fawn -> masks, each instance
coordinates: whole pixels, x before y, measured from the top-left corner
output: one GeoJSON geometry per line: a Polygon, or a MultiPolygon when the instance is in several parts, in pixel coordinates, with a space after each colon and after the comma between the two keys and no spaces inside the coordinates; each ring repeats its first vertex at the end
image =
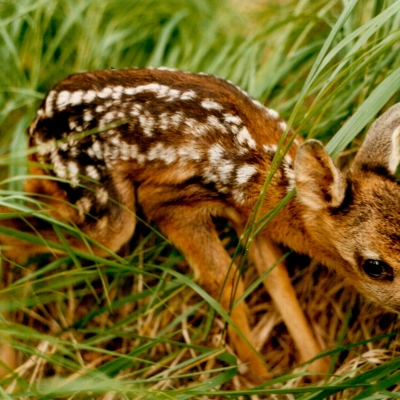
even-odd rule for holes
{"type": "MultiPolygon", "coordinates": [[[[135,226],[135,211],[139,208],[183,254],[201,285],[227,309],[243,294],[243,285],[231,265],[231,259],[221,243],[211,217],[223,217],[230,221],[240,236],[244,230],[262,189],[280,140],[287,127],[276,112],[263,106],[230,82],[212,76],[160,69],[130,69],[80,73],[68,77],[59,83],[48,93],[29,129],[29,144],[36,149],[30,157],[34,176],[26,181],[25,190],[46,202],[50,216],[76,225],[86,234],[104,247],[116,251],[132,236],[135,226]]],[[[290,131],[282,144],[288,148],[267,189],[258,214],[263,215],[272,209],[295,187],[297,193],[251,242],[248,255],[260,274],[271,270],[264,283],[283,319],[304,362],[316,356],[320,348],[298,302],[283,262],[278,262],[282,255],[281,244],[337,270],[367,296],[396,311],[400,310],[400,285],[396,276],[400,266],[400,189],[395,177],[399,161],[400,104],[392,108],[375,122],[348,172],[343,173],[338,170],[320,142],[311,139],[302,144],[290,131]]],[[[236,353],[256,377],[269,378],[269,370],[254,349],[244,301],[231,309],[231,317],[236,326],[228,326],[229,339],[236,353]]],[[[44,239],[58,241],[54,231],[33,217],[27,223],[15,219],[3,220],[4,225],[27,231],[34,227],[44,239]]],[[[3,233],[0,240],[7,245],[23,247],[26,254],[46,251],[46,245],[17,242],[3,233]]],[[[87,243],[71,235],[69,242],[74,248],[89,251],[87,243]]],[[[313,370],[324,371],[327,363],[320,359],[312,364],[313,370]]],[[[91,250],[105,254],[99,247],[91,250]]]]}

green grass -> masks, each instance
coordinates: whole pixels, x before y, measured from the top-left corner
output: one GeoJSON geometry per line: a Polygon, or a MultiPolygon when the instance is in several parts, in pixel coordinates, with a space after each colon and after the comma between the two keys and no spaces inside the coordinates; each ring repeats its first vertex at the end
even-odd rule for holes
{"type": "MultiPolygon", "coordinates": [[[[328,1],[324,0],[272,1],[246,11],[236,9],[228,0],[106,0],[1,0],[0,5],[0,159],[2,181],[0,204],[14,208],[17,214],[30,213],[35,205],[21,190],[27,172],[25,130],[33,118],[39,103],[51,86],[67,75],[80,70],[153,66],[162,65],[190,71],[203,71],[230,79],[268,106],[279,111],[302,136],[318,138],[328,144],[328,149],[344,166],[361,142],[362,134],[380,112],[399,100],[400,78],[400,1],[328,1]]],[[[106,259],[66,249],[66,255],[56,258],[43,254],[22,265],[2,259],[0,302],[0,347],[9,345],[17,351],[19,368],[0,378],[0,397],[6,399],[195,399],[218,398],[230,399],[269,398],[323,399],[328,397],[362,399],[396,398],[400,380],[396,338],[397,325],[377,311],[368,328],[373,336],[382,333],[388,336],[371,338],[347,307],[346,298],[362,306],[341,287],[336,294],[339,306],[330,308],[328,313],[335,314],[335,328],[332,371],[337,372],[341,364],[358,355],[365,361],[352,370],[344,370],[318,386],[299,384],[300,372],[282,376],[259,387],[245,390],[237,384],[235,359],[220,345],[212,346],[207,340],[216,330],[215,313],[225,315],[222,309],[192,279],[181,256],[165,240],[146,225],[142,223],[131,243],[106,259]],[[382,357],[365,357],[366,351],[382,350],[382,357]]],[[[229,229],[221,227],[222,235],[229,248],[234,249],[236,242],[229,229]]],[[[275,331],[285,338],[284,328],[278,326],[275,331]]],[[[307,300],[307,290],[301,295],[307,300]]]]}

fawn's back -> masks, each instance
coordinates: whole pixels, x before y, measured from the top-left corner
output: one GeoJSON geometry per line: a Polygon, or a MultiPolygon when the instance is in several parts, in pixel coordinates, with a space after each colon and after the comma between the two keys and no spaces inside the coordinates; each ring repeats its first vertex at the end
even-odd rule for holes
{"type": "MultiPolygon", "coordinates": [[[[199,75],[174,71],[145,69],[139,70],[103,71],[72,75],[55,86],[45,98],[29,131],[31,146],[38,146],[32,161],[51,166],[45,173],[63,181],[29,180],[26,187],[30,192],[51,194],[53,202],[59,200],[54,212],[60,217],[74,222],[97,234],[104,231],[104,238],[98,237],[100,242],[110,243],[108,228],[122,234],[112,247],[116,249],[131,236],[132,230],[121,228],[129,220],[133,229],[132,212],[138,199],[136,191],[138,187],[152,183],[157,185],[156,202],[194,204],[217,209],[228,206],[238,208],[248,216],[259,195],[278,143],[286,125],[273,110],[267,109],[229,82],[207,75],[199,75]]],[[[279,171],[281,190],[286,191],[294,184],[292,158],[288,153],[279,171]]],[[[143,199],[149,209],[152,198],[143,199]]],[[[290,154],[295,155],[295,145],[290,154]]]]}

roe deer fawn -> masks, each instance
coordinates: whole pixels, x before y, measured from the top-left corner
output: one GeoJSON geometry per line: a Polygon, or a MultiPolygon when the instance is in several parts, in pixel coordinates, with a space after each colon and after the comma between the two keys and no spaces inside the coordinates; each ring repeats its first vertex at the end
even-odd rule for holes
{"type": "MultiPolygon", "coordinates": [[[[231,265],[231,259],[221,243],[212,222],[213,216],[227,218],[241,236],[257,201],[286,125],[275,112],[263,106],[231,83],[213,76],[160,69],[135,69],[89,72],[72,75],[59,83],[48,93],[29,129],[30,146],[37,148],[30,158],[34,175],[24,185],[28,193],[42,195],[52,217],[76,225],[85,233],[106,248],[116,251],[132,236],[135,226],[135,211],[139,208],[183,254],[194,271],[196,278],[211,295],[218,299],[226,310],[243,294],[243,285],[231,265]]],[[[320,350],[296,297],[284,265],[278,262],[282,255],[279,245],[284,245],[337,270],[367,296],[396,311],[400,311],[400,284],[397,275],[400,270],[400,188],[394,177],[399,160],[400,105],[392,108],[374,123],[350,170],[345,173],[339,172],[319,141],[311,140],[302,144],[289,133],[283,144],[290,145],[269,185],[258,212],[263,215],[275,207],[293,187],[298,193],[251,242],[248,255],[260,274],[271,270],[264,283],[283,319],[304,361],[314,358],[320,350]]],[[[263,378],[269,377],[268,369],[254,350],[244,302],[240,302],[230,312],[236,327],[228,326],[229,339],[236,353],[254,375],[263,378]]],[[[26,231],[34,228],[45,239],[57,240],[55,233],[33,217],[27,223],[13,218],[2,223],[26,231]]],[[[20,244],[3,234],[0,240],[9,245],[23,246],[27,255],[45,250],[45,246],[28,243],[20,244]]],[[[87,252],[87,243],[70,236],[70,246],[87,252]]],[[[324,371],[325,360],[316,360],[312,366],[314,370],[324,371]]]]}

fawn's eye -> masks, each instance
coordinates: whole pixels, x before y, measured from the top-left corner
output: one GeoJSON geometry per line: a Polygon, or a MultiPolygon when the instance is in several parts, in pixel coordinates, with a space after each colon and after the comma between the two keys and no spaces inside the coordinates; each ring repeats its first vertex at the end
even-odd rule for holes
{"type": "Polygon", "coordinates": [[[375,260],[369,259],[364,262],[362,267],[365,273],[373,279],[380,280],[387,280],[392,281],[394,278],[393,269],[386,263],[379,260],[375,260]]]}

